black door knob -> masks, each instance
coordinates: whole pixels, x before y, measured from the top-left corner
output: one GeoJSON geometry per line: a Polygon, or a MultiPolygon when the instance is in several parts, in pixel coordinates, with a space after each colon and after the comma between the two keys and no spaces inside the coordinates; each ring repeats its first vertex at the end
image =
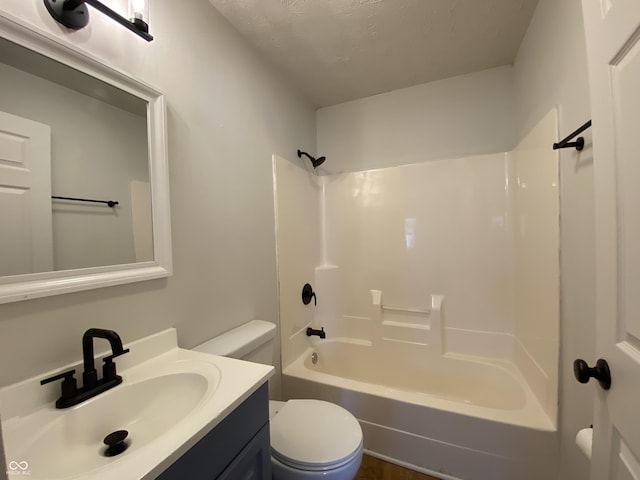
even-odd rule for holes
{"type": "Polygon", "coordinates": [[[573,365],[575,378],[581,383],[587,383],[592,377],[598,380],[601,387],[605,390],[611,389],[611,376],[608,364],[605,359],[598,359],[596,363],[595,367],[589,367],[585,361],[581,359],[576,359],[573,365]]]}

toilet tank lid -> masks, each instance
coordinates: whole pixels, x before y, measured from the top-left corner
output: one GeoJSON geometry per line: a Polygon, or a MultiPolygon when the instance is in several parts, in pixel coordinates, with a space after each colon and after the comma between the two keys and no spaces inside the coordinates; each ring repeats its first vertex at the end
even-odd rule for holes
{"type": "Polygon", "coordinates": [[[241,358],[261,345],[273,339],[275,335],[276,325],[270,322],[259,320],[253,320],[249,322],[211,339],[195,347],[194,350],[205,353],[237,358],[241,358]]]}

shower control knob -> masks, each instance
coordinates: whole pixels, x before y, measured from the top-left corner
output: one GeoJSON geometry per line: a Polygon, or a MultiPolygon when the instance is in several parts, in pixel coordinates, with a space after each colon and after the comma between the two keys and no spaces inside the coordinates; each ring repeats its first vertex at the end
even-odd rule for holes
{"type": "Polygon", "coordinates": [[[598,380],[601,387],[605,390],[611,389],[611,376],[608,364],[605,359],[598,359],[596,363],[595,367],[589,367],[585,361],[581,359],[576,359],[573,364],[574,374],[578,382],[583,383],[587,383],[592,377],[598,380]]]}
{"type": "Polygon", "coordinates": [[[304,305],[308,305],[311,301],[312,297],[314,301],[314,305],[317,305],[317,301],[315,292],[313,292],[313,289],[311,285],[307,283],[303,287],[301,297],[304,305]]]}

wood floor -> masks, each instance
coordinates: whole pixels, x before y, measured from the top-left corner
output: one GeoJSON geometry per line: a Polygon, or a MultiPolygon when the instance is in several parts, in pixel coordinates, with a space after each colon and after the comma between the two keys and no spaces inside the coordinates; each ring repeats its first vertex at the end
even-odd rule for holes
{"type": "Polygon", "coordinates": [[[359,470],[354,480],[439,480],[434,477],[407,469],[364,454],[363,459],[359,470]]]}

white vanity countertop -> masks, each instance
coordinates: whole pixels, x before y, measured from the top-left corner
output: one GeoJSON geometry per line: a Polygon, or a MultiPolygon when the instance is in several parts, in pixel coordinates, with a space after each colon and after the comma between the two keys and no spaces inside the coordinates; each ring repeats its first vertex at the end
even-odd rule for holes
{"type": "MultiPolygon", "coordinates": [[[[116,360],[119,375],[123,376],[123,383],[78,405],[65,409],[56,409],[54,404],[60,393],[60,382],[41,386],[40,380],[60,372],[76,368],[76,377],[81,377],[82,363],[70,365],[0,389],[0,412],[7,464],[23,467],[27,461],[28,471],[15,473],[28,474],[31,479],[89,480],[154,479],[201,439],[273,375],[273,367],[178,348],[175,328],[124,345],[131,352],[116,360]],[[103,456],[102,437],[122,427],[130,432],[131,446],[122,454],[110,458],[103,456]],[[165,387],[158,395],[165,395],[156,403],[155,391],[166,380],[165,387]],[[181,416],[181,408],[189,412],[181,416]]],[[[96,368],[101,371],[101,360],[96,360],[96,368]]]]}

